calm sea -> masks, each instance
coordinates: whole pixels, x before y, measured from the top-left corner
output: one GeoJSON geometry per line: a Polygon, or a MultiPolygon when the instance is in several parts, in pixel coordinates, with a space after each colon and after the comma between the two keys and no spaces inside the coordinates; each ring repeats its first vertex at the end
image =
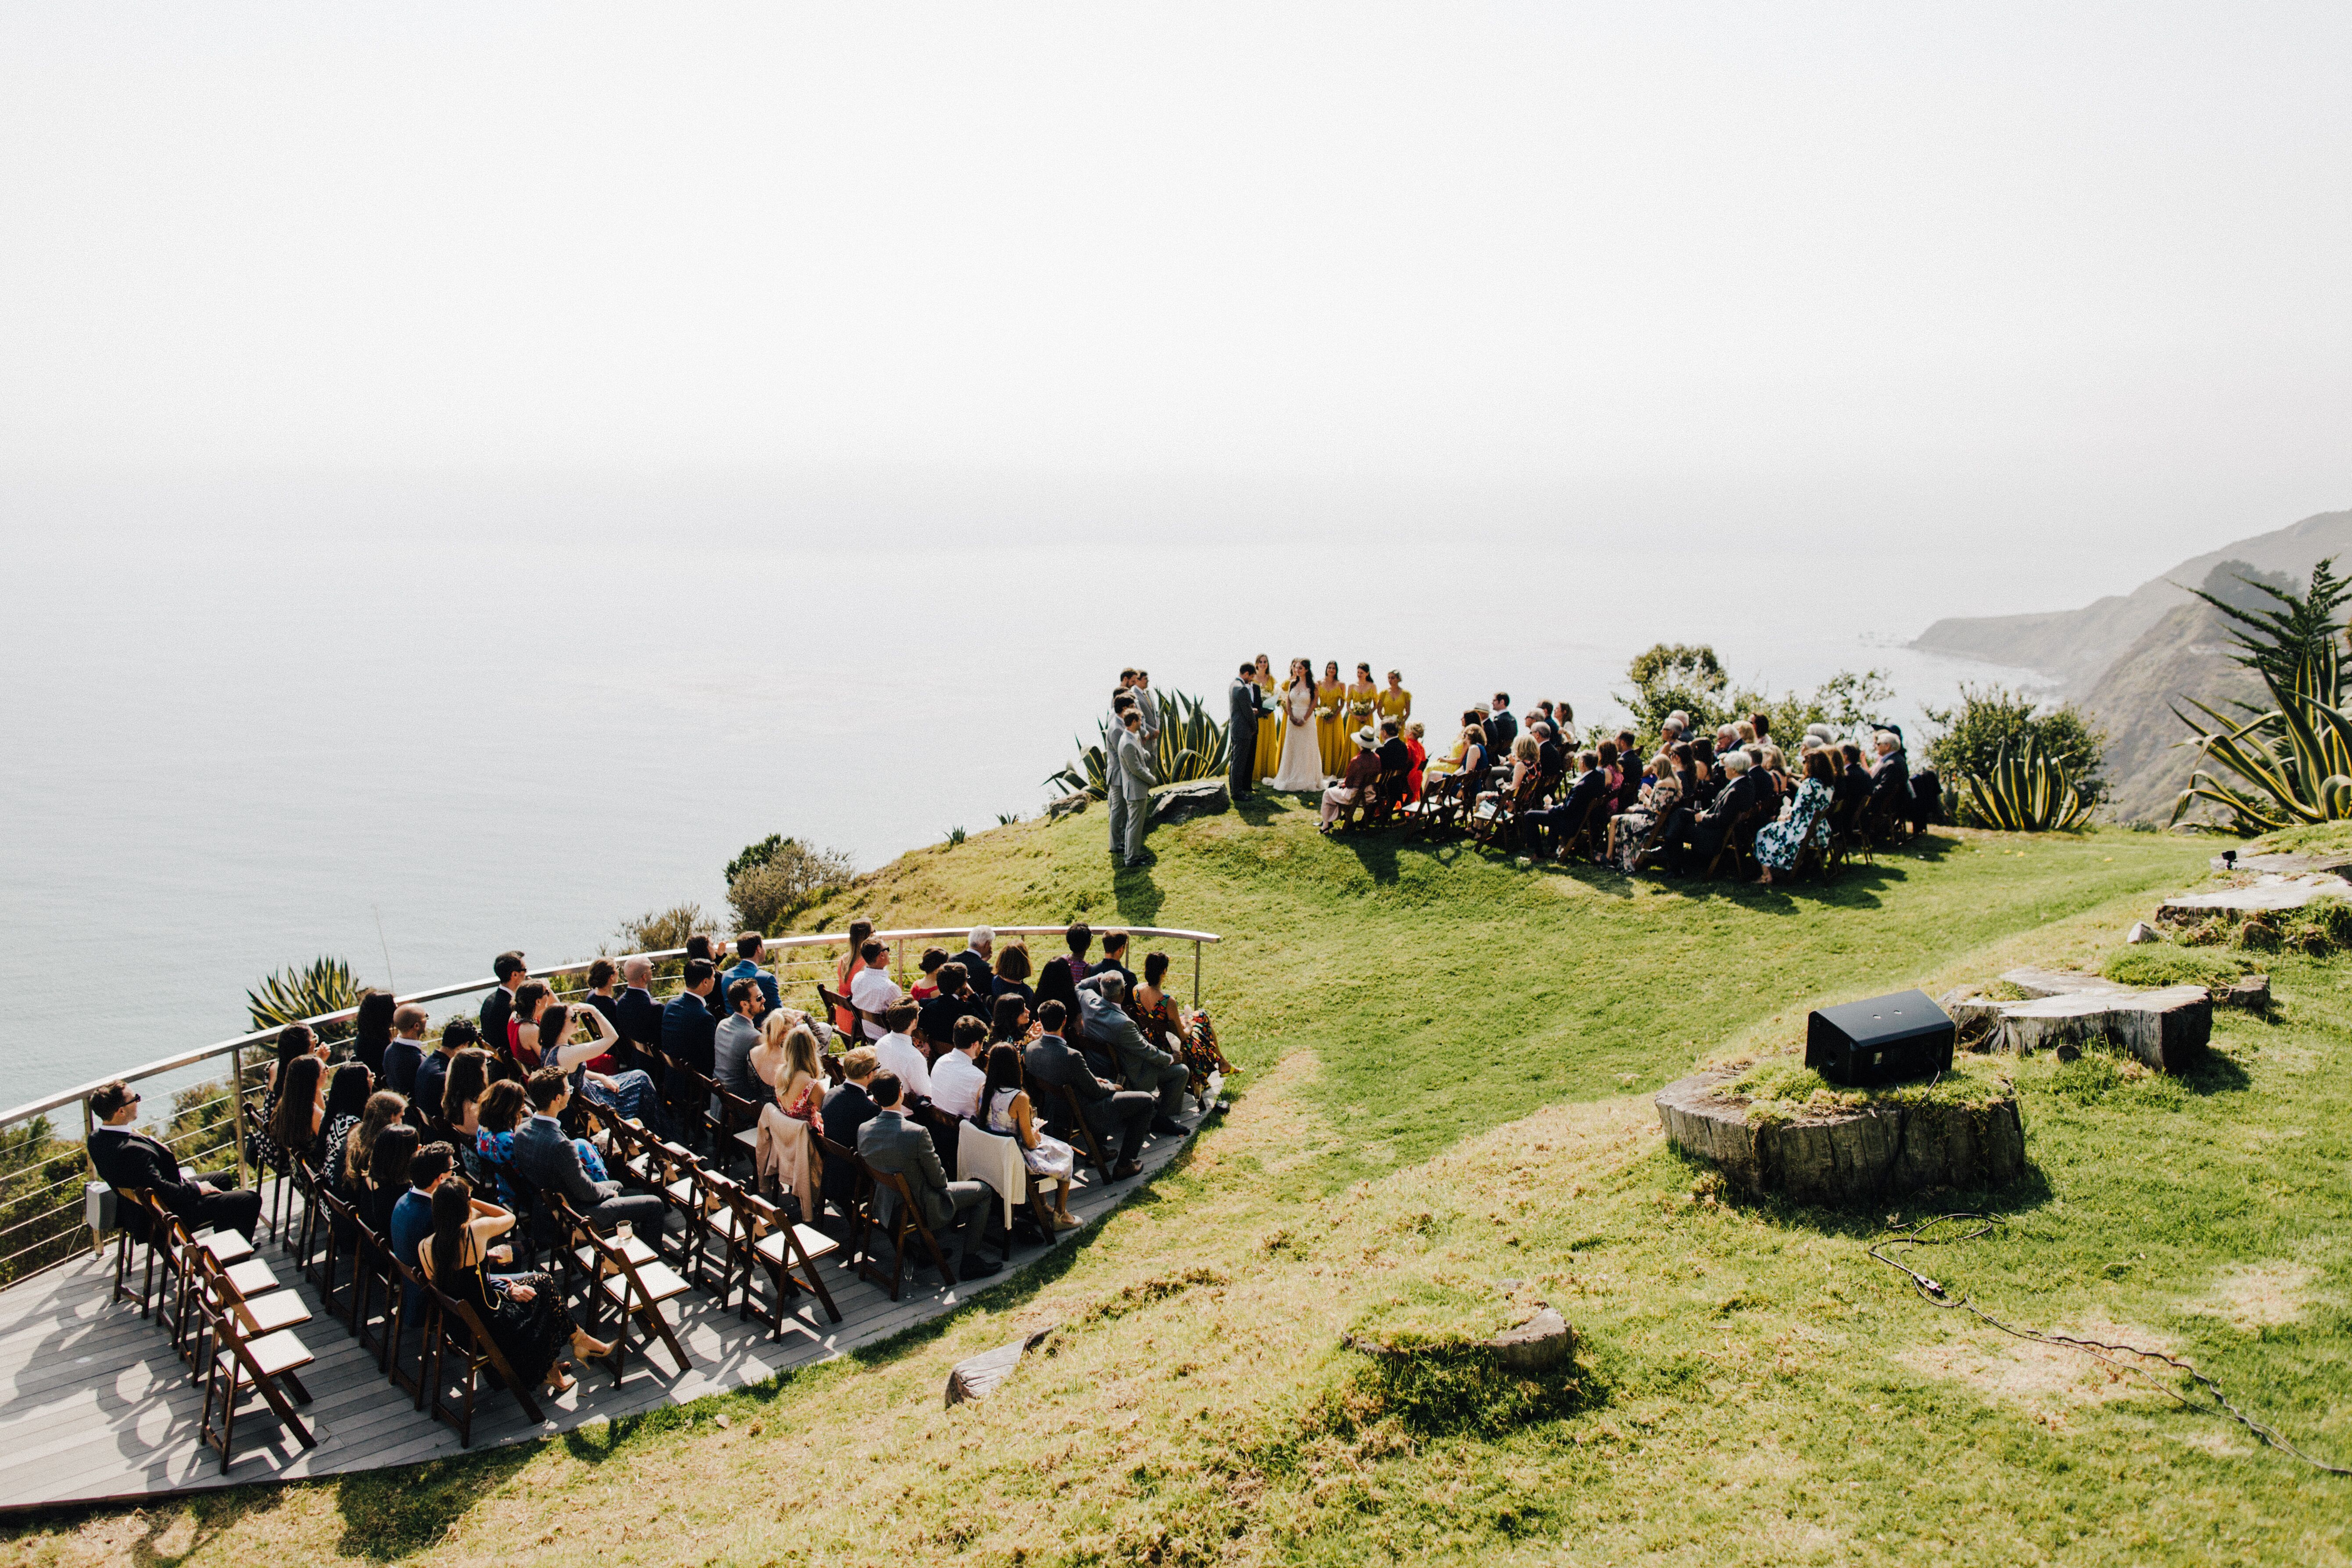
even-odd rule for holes
{"type": "MultiPolygon", "coordinates": [[[[650,485],[614,506],[592,492],[214,487],[12,491],[0,626],[9,679],[0,689],[0,921],[20,976],[0,1005],[0,1100],[11,1103],[242,1030],[244,991],[268,971],[325,952],[347,957],[363,979],[412,988],[478,975],[508,945],[545,962],[590,954],[625,916],[688,899],[723,911],[722,865],[743,844],[777,830],[848,850],[862,867],[1044,802],[1043,778],[1073,753],[1123,662],[1150,668],[1157,684],[1220,697],[1237,660],[1259,653],[1402,666],[1424,718],[1456,710],[1498,687],[1601,713],[1631,653],[1660,638],[1711,641],[1736,672],[1787,688],[1870,665],[1890,673],[1902,719],[1994,671],[1895,647],[1937,615],[1972,609],[1934,579],[1897,596],[1877,591],[1862,559],[1737,535],[1633,549],[1539,516],[1221,513],[1163,505],[1099,514],[1072,497],[957,508],[951,498],[866,508],[849,492],[771,507],[753,491],[667,508],[650,485]]],[[[941,909],[942,924],[990,913],[941,909]]]]}

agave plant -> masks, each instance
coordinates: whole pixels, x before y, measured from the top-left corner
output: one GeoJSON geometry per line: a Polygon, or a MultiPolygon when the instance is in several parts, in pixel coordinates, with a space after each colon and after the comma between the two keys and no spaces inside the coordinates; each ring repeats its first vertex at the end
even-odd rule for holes
{"type": "MultiPolygon", "coordinates": [[[[1225,771],[1229,726],[1213,718],[1200,700],[1171,688],[1159,693],[1162,725],[1154,743],[1152,762],[1157,783],[1178,783],[1218,776],[1225,771]]],[[[1082,793],[1096,800],[1107,798],[1107,752],[1111,729],[1107,718],[1099,723],[1100,743],[1083,747],[1074,762],[1048,776],[1045,783],[1068,793],[1082,793]]]]}
{"type": "MultiPolygon", "coordinates": [[[[322,1014],[357,1006],[360,992],[346,961],[323,955],[305,966],[272,973],[247,994],[252,1028],[264,1031],[322,1014]]],[[[352,1033],[348,1022],[315,1026],[320,1039],[338,1041],[352,1033]]]]}
{"type": "Polygon", "coordinates": [[[2005,745],[1985,774],[1965,778],[1969,815],[1980,825],[2010,831],[2042,831],[2073,827],[2088,816],[2091,807],[2064,767],[2043,748],[2039,737],[2029,737],[2021,752],[2005,745]]]}
{"type": "Polygon", "coordinates": [[[2257,668],[2273,700],[2273,708],[2243,720],[2229,719],[2203,702],[2189,703],[2212,723],[2210,730],[2173,710],[2196,733],[2200,763],[2174,805],[2175,822],[2199,799],[2212,803],[2231,813],[2234,828],[2249,836],[2294,826],[2352,818],[2352,720],[2343,710],[2342,671],[2332,638],[2309,651],[2284,681],[2274,669],[2257,668]]]}

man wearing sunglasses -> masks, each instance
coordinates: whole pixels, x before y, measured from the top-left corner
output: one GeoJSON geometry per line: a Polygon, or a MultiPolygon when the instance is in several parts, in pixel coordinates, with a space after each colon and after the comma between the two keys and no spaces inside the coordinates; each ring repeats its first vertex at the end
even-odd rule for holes
{"type": "MultiPolygon", "coordinates": [[[[259,1219],[262,1199],[258,1191],[233,1188],[233,1171],[198,1176],[183,1176],[176,1157],[162,1141],[131,1130],[141,1099],[126,1083],[118,1080],[101,1086],[91,1095],[88,1105],[96,1126],[89,1142],[89,1156],[100,1177],[119,1192],[129,1189],[148,1191],[193,1229],[235,1230],[249,1242],[259,1219]]],[[[145,1241],[145,1215],[124,1205],[124,1224],[137,1239],[145,1241]]]]}

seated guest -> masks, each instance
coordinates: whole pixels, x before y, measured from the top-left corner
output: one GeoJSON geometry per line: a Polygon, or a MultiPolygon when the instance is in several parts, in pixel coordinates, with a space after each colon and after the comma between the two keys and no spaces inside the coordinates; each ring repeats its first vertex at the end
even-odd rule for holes
{"type": "Polygon", "coordinates": [[[1233,1071],[1211,1036],[1197,1027],[1164,989],[1170,960],[1166,953],[1155,951],[1146,956],[1141,982],[1132,995],[1132,1013],[1144,1037],[1169,1048],[1186,1066],[1196,1109],[1206,1110],[1209,1075],[1233,1071]]]}
{"type": "Polygon", "coordinates": [[[443,1117],[440,1125],[454,1148],[460,1170],[479,1188],[491,1189],[496,1178],[478,1150],[480,1106],[492,1082],[490,1055],[477,1045],[460,1050],[449,1066],[442,1097],[443,1117]]]}
{"type": "Polygon", "coordinates": [[[936,972],[940,994],[920,1006],[920,1026],[924,1037],[935,1053],[951,1044],[957,1021],[968,1017],[982,1021],[984,1029],[992,1012],[989,1003],[972,989],[961,963],[951,960],[936,972]]]}
{"type": "Polygon", "coordinates": [[[552,1004],[540,1010],[536,1040],[542,1064],[566,1072],[574,1094],[626,1120],[637,1121],[659,1132],[667,1131],[651,1077],[640,1069],[624,1068],[609,1073],[593,1070],[591,1062],[609,1058],[620,1042],[612,1024],[598,1011],[589,1007],[552,1004]]]}
{"type": "Polygon", "coordinates": [[[1128,994],[1131,997],[1137,984],[1136,974],[1127,966],[1126,960],[1129,947],[1129,934],[1123,931],[1111,931],[1102,934],[1103,959],[1092,967],[1091,973],[1097,975],[1114,972],[1123,979],[1128,994]]]}
{"type": "Polygon", "coordinates": [[[1061,1032],[1066,1021],[1062,1003],[1049,1000],[1040,1004],[1038,1021],[1044,1032],[1023,1051],[1027,1079],[1052,1089],[1067,1091],[1066,1096],[1046,1096],[1044,1113],[1049,1124],[1059,1124],[1060,1113],[1054,1104],[1055,1099],[1075,1097],[1087,1126],[1097,1137],[1118,1143],[1114,1178],[1130,1177],[1141,1172],[1138,1156],[1156,1114],[1157,1103],[1153,1094],[1126,1089],[1096,1075],[1080,1054],[1067,1044],[1061,1032]]]}
{"type": "Polygon", "coordinates": [[[279,1073],[279,1094],[268,1128],[272,1167],[290,1173],[295,1161],[315,1165],[320,1158],[320,1134],[325,1123],[326,1078],[322,1059],[306,1055],[288,1064],[279,1073]]]}
{"type": "Polygon", "coordinates": [[[1724,773],[1712,742],[1702,737],[1691,743],[1694,776],[1689,788],[1685,791],[1685,806],[1701,810],[1711,803],[1724,782],[1724,773]]]}
{"type": "MultiPolygon", "coordinates": [[[[860,1046],[844,1054],[839,1061],[844,1079],[824,1097],[821,1112],[824,1138],[831,1142],[855,1151],[858,1132],[877,1110],[868,1089],[878,1069],[875,1048],[860,1046]]],[[[825,1205],[845,1216],[851,1213],[857,1173],[848,1162],[828,1158],[824,1163],[819,1190],[825,1205]]]]}
{"type": "Polygon", "coordinates": [[[868,1041],[877,1040],[885,1030],[875,1021],[905,995],[888,973],[887,945],[879,940],[868,939],[859,952],[863,966],[852,981],[849,1000],[861,1015],[859,1037],[868,1041]]]}
{"type": "Polygon", "coordinates": [[[1786,875],[1795,872],[1806,846],[1826,849],[1830,835],[1828,816],[1832,798],[1836,770],[1826,750],[1817,749],[1805,753],[1805,780],[1797,791],[1784,819],[1766,824],[1757,835],[1756,854],[1761,868],[1759,885],[1771,885],[1776,872],[1786,875]]]}
{"type": "Polygon", "coordinates": [[[1420,721],[1413,721],[1407,724],[1403,737],[1408,752],[1409,765],[1406,776],[1405,802],[1409,805],[1418,803],[1423,797],[1425,786],[1428,754],[1425,742],[1426,728],[1420,721]]]}
{"type": "Polygon", "coordinates": [[[754,1149],[755,1169],[764,1192],[776,1198],[789,1192],[800,1205],[803,1218],[814,1216],[819,1201],[812,1177],[816,1152],[811,1134],[824,1132],[821,1118],[825,1080],[814,1032],[804,1024],[788,1030],[784,1043],[784,1060],[757,1114],[754,1149]]]}
{"type": "Polygon", "coordinates": [[[663,1006],[660,1041],[665,1071],[662,1088],[671,1118],[689,1129],[699,1123],[703,1109],[688,1074],[709,1075],[715,1066],[715,1034],[720,1016],[712,1009],[716,986],[715,969],[705,960],[689,960],[684,966],[685,988],[663,1006]]]}
{"type": "Polygon", "coordinates": [[[733,984],[742,980],[751,980],[757,987],[761,1003],[754,1018],[781,1005],[781,995],[774,976],[760,968],[760,962],[765,956],[764,937],[757,931],[744,931],[735,940],[736,962],[719,974],[718,994],[731,998],[733,984]]]}
{"type": "MultiPolygon", "coordinates": [[[[1744,750],[1735,750],[1722,759],[1727,780],[1707,810],[1687,814],[1686,826],[1688,848],[1704,863],[1712,859],[1727,836],[1764,796],[1761,771],[1752,767],[1744,750]]],[[[1671,870],[1681,870],[1683,842],[1672,828],[1658,847],[1671,870]]],[[[1686,808],[1675,814],[1683,819],[1686,808]]]]}
{"type": "Polygon", "coordinates": [[[1610,822],[1605,854],[1611,863],[1630,874],[1636,855],[1644,845],[1649,834],[1668,817],[1681,796],[1682,783],[1674,767],[1674,759],[1663,752],[1653,760],[1654,782],[1642,786],[1633,809],[1612,816],[1610,822]]]}
{"type": "Polygon", "coordinates": [[[561,1194],[585,1220],[604,1233],[625,1222],[644,1228],[650,1242],[660,1236],[667,1201],[659,1194],[624,1194],[619,1183],[592,1173],[582,1153],[582,1142],[564,1135],[559,1118],[570,1100],[569,1079],[560,1068],[549,1066],[535,1072],[525,1087],[533,1113],[512,1137],[514,1168],[541,1193],[561,1194]]]}
{"type": "Polygon", "coordinates": [[[1899,737],[1888,730],[1879,730],[1874,736],[1877,760],[1870,771],[1870,809],[1873,816],[1887,822],[1908,816],[1912,808],[1911,787],[1907,760],[1899,737]]]}
{"type": "MultiPolygon", "coordinates": [[[[258,1190],[235,1188],[233,1172],[183,1175],[176,1155],[160,1140],[131,1130],[142,1099],[126,1083],[114,1079],[93,1091],[87,1105],[94,1125],[86,1151],[98,1175],[118,1193],[146,1192],[193,1229],[235,1231],[250,1243],[263,1203],[258,1190]]],[[[145,1215],[125,1202],[118,1207],[119,1218],[135,1239],[154,1242],[145,1215]]]]}
{"type": "Polygon", "coordinates": [[[917,1025],[920,1010],[912,1002],[903,1002],[893,1006],[886,1016],[887,1031],[873,1047],[879,1070],[892,1074],[903,1086],[910,1098],[929,1101],[931,1094],[928,1057],[913,1044],[908,1032],[917,1025]]]}
{"type": "MultiPolygon", "coordinates": [[[[375,1142],[385,1130],[402,1120],[406,1109],[405,1098],[388,1090],[379,1089],[368,1095],[358,1121],[330,1151],[329,1183],[337,1194],[357,1208],[363,1195],[364,1178],[375,1142]]],[[[344,1064],[345,1068],[361,1066],[355,1062],[344,1064]]]]}
{"type": "Polygon", "coordinates": [[[930,1069],[931,1104],[961,1120],[978,1116],[985,1074],[978,1060],[988,1037],[989,1026],[973,1017],[959,1017],[954,1024],[951,1047],[933,1059],[930,1069]]]}
{"type": "Polygon", "coordinates": [[[364,1064],[382,1079],[383,1054],[394,1035],[393,1020],[396,1003],[392,992],[372,987],[362,990],[352,1024],[352,1057],[364,1064]]]}
{"type": "Polygon", "coordinates": [[[1381,765],[1374,733],[1370,726],[1365,726],[1352,736],[1355,752],[1339,781],[1323,790],[1318,831],[1328,836],[1349,807],[1365,800],[1365,792],[1377,785],[1381,765]]]}
{"type": "Polygon", "coordinates": [[[991,993],[991,979],[994,965],[994,933],[992,928],[982,926],[973,928],[969,934],[967,948],[950,960],[961,965],[968,984],[986,1001],[991,993]]]}
{"type": "Polygon", "coordinates": [[[492,1259],[496,1238],[512,1228],[516,1218],[512,1212],[474,1200],[471,1185],[463,1176],[446,1177],[432,1196],[433,1233],[419,1253],[422,1271],[442,1295],[465,1303],[479,1319],[514,1374],[527,1387],[543,1383],[550,1394],[562,1394],[575,1385],[560,1359],[565,1350],[584,1363],[611,1356],[614,1346],[594,1339],[573,1323],[554,1278],[542,1271],[489,1274],[484,1266],[492,1259]]]}
{"type": "Polygon", "coordinates": [[[402,1122],[386,1127],[375,1141],[355,1208],[363,1223],[379,1237],[386,1237],[393,1209],[410,1184],[410,1164],[421,1142],[416,1130],[402,1122]]]}
{"type": "Polygon", "coordinates": [[[1034,1007],[1035,993],[1027,983],[1033,971],[1029,953],[1024,943],[1015,941],[1006,944],[997,955],[992,986],[992,998],[1000,999],[1009,995],[1018,997],[1025,1006],[1034,1007]]]}
{"type": "Polygon", "coordinates": [[[1599,752],[1585,749],[1577,757],[1578,776],[1559,805],[1527,814],[1521,823],[1528,848],[1537,858],[1556,858],[1562,855],[1592,810],[1602,805],[1609,789],[1599,752]]]}
{"type": "Polygon", "coordinates": [[[1094,941],[1091,928],[1080,921],[1068,927],[1065,934],[1069,955],[1050,960],[1040,972],[1034,990],[1038,1006],[1050,1000],[1061,1002],[1069,1016],[1076,1016],[1077,1006],[1076,984],[1093,972],[1085,956],[1094,941]]]}
{"type": "Polygon", "coordinates": [[[1761,765],[1773,795],[1778,801],[1784,802],[1793,794],[1795,787],[1788,773],[1784,753],[1779,746],[1768,743],[1759,745],[1762,757],[1761,765]]]}
{"type": "Polygon", "coordinates": [[[495,957],[492,969],[498,984],[486,997],[478,1013],[478,1026],[482,1043],[494,1054],[499,1054],[507,1042],[507,1024],[512,1011],[516,990],[530,978],[521,952],[508,952],[495,957]]]}
{"type": "Polygon", "coordinates": [[[1068,1143],[1043,1132],[1037,1126],[1030,1100],[1024,1087],[1022,1057],[1018,1047],[1000,1043],[989,1048],[982,1096],[986,1130],[1013,1138],[1021,1147],[1024,1170],[1033,1180],[1029,1196],[1034,1217],[1047,1233],[1076,1227],[1078,1222],[1068,1211],[1068,1192],[1075,1171],[1075,1151],[1068,1143]],[[1034,1179],[1041,1177],[1057,1184],[1055,1205],[1049,1210],[1034,1179]]]}
{"type": "Polygon", "coordinates": [[[394,1205],[383,1234],[394,1257],[411,1268],[418,1268],[418,1249],[430,1231],[431,1193],[455,1167],[454,1150],[446,1142],[436,1142],[419,1147],[410,1158],[408,1168],[409,1188],[394,1205]]]}
{"type": "Polygon", "coordinates": [[[756,1102],[762,1095],[764,1087],[756,1082],[749,1058],[761,1042],[762,1032],[757,1021],[765,1005],[761,989],[751,977],[734,978],[724,994],[729,1011],[715,1029],[713,1045],[714,1065],[712,1076],[723,1089],[756,1102]]]}
{"type": "Polygon", "coordinates": [[[397,1006],[392,1019],[394,1037],[385,1047],[379,1079],[388,1088],[405,1096],[413,1095],[416,1073],[426,1053],[424,1037],[429,1019],[425,1008],[412,1004],[397,1006]]]}
{"type": "Polygon", "coordinates": [[[1018,995],[1007,994],[996,998],[988,1036],[990,1043],[1009,1043],[1023,1047],[1040,1030],[1031,1021],[1031,1011],[1027,1004],[1018,995]]]}
{"type": "Polygon", "coordinates": [[[660,1082],[664,1007],[649,992],[653,968],[649,960],[637,955],[625,960],[621,967],[624,987],[617,999],[615,1022],[625,1043],[623,1066],[635,1066],[660,1082]]]}
{"type": "Polygon", "coordinates": [[[512,1006],[506,1018],[503,1037],[488,1042],[494,1054],[502,1054],[526,1075],[540,1064],[532,1036],[527,1034],[525,1026],[536,1019],[538,1013],[553,1001],[553,988],[544,982],[530,979],[515,989],[512,1006]]]}
{"type": "Polygon", "coordinates": [[[410,1098],[412,1110],[421,1114],[434,1130],[446,1129],[447,1120],[442,1107],[448,1069],[459,1053],[477,1041],[477,1031],[472,1020],[461,1017],[449,1020],[431,1052],[425,1056],[417,1068],[410,1098]]]}
{"type": "MultiPolygon", "coordinates": [[[[982,1258],[978,1245],[984,1229],[992,1190],[981,1180],[949,1182],[931,1137],[922,1128],[907,1121],[900,1104],[901,1087],[895,1076],[886,1070],[876,1075],[868,1091],[877,1110],[858,1131],[857,1152],[877,1172],[902,1177],[929,1232],[944,1252],[956,1245],[955,1272],[962,1278],[979,1278],[998,1272],[998,1265],[982,1258]]],[[[886,1222],[892,1218],[885,1200],[877,1194],[877,1206],[886,1222]]]]}
{"type": "Polygon", "coordinates": [[[1080,983],[1079,993],[1087,1037],[1113,1052],[1123,1078],[1129,1085],[1155,1093],[1160,1111],[1151,1125],[1153,1132],[1180,1136],[1189,1131],[1175,1117],[1190,1078],[1189,1070],[1170,1053],[1146,1040],[1122,1006],[1128,997],[1123,980],[1117,974],[1103,973],[1080,983]]]}
{"type": "Polygon", "coordinates": [[[1411,748],[1402,734],[1400,722],[1392,718],[1382,721],[1381,728],[1381,739],[1378,750],[1382,784],[1392,802],[1400,802],[1406,798],[1409,788],[1409,776],[1414,767],[1411,748]]]}
{"type": "Polygon", "coordinates": [[[1517,722],[1510,711],[1510,701],[1507,692],[1497,691],[1494,696],[1490,713],[1482,718],[1490,756],[1498,757],[1508,754],[1518,735],[1517,722]]]}
{"type": "Polygon", "coordinates": [[[1611,814],[1631,811],[1638,805],[1642,789],[1652,780],[1644,775],[1644,765],[1637,765],[1638,752],[1633,731],[1627,730],[1619,731],[1615,738],[1621,774],[1619,785],[1611,805],[1611,814]]]}
{"type": "Polygon", "coordinates": [[[339,1195],[341,1191],[345,1148],[352,1132],[360,1125],[373,1090],[373,1079],[366,1068],[354,1060],[336,1064],[328,1073],[326,1095],[316,1149],[318,1167],[339,1195]]]}
{"type": "Polygon", "coordinates": [[[938,985],[935,977],[936,971],[949,960],[949,954],[945,949],[934,946],[924,950],[919,962],[919,977],[909,989],[909,995],[918,1002],[928,1000],[938,994],[938,985]]]}
{"type": "Polygon", "coordinates": [[[510,1079],[499,1079],[488,1086],[476,1110],[475,1150],[479,1168],[494,1181],[499,1203],[517,1213],[527,1212],[530,1207],[514,1165],[514,1139],[525,1118],[529,1099],[524,1085],[510,1079]]]}
{"type": "Polygon", "coordinates": [[[1843,809],[1852,803],[1856,810],[1868,800],[1871,787],[1870,774],[1861,763],[1861,748],[1853,742],[1840,742],[1834,749],[1840,771],[1833,790],[1833,805],[1843,809]]]}
{"type": "Polygon", "coordinates": [[[589,1064],[593,1071],[607,1072],[639,1065],[626,1058],[625,1036],[621,1026],[618,967],[608,958],[599,958],[592,962],[587,973],[588,994],[582,999],[583,1005],[593,1007],[613,1026],[615,1037],[621,1043],[616,1046],[616,1055],[595,1059],[589,1064]]]}
{"type": "Polygon", "coordinates": [[[760,1022],[760,1042],[747,1057],[750,1076],[759,1088],[748,1097],[757,1101],[772,1093],[786,1060],[786,1042],[795,1030],[808,1033],[821,1062],[825,1042],[833,1037],[830,1026],[823,1018],[782,1005],[767,1014],[760,1022]]]}

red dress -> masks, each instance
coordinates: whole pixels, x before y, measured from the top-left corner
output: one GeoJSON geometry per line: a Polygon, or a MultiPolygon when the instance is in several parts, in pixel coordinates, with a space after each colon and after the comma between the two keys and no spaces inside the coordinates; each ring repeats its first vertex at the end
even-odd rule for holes
{"type": "Polygon", "coordinates": [[[1409,769],[1407,777],[1405,799],[1407,803],[1418,803],[1423,795],[1424,769],[1427,758],[1426,748],[1418,738],[1408,738],[1409,769]]]}

